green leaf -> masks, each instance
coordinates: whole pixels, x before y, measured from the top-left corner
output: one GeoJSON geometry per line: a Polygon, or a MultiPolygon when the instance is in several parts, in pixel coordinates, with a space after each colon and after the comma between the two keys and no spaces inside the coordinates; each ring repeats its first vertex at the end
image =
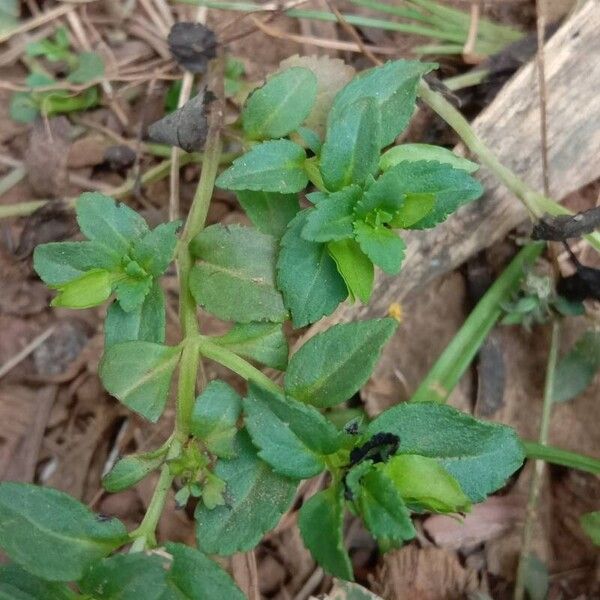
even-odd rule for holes
{"type": "Polygon", "coordinates": [[[0,566],[0,600],[73,600],[80,597],[63,583],[49,582],[34,576],[16,565],[12,564],[4,564],[0,566]]]}
{"type": "Polygon", "coordinates": [[[354,580],[350,559],[343,545],[343,493],[340,486],[333,486],[327,489],[317,493],[304,503],[299,512],[298,524],[304,543],[315,559],[328,573],[346,580],[354,580]]]}
{"type": "Polygon", "coordinates": [[[385,172],[403,161],[413,162],[422,161],[435,161],[449,165],[457,169],[461,169],[469,173],[473,173],[479,169],[479,165],[462,157],[458,156],[448,149],[438,146],[427,144],[411,143],[396,146],[384,153],[381,157],[379,165],[381,170],[385,172]]]}
{"type": "Polygon", "coordinates": [[[115,493],[130,488],[142,480],[153,471],[160,467],[164,460],[165,456],[165,452],[149,452],[149,453],[129,455],[119,459],[113,467],[102,479],[102,484],[105,490],[111,493],[115,493]]]}
{"type": "Polygon", "coordinates": [[[315,208],[307,211],[306,223],[302,230],[302,237],[307,240],[317,242],[323,242],[353,237],[354,208],[363,193],[357,185],[352,185],[338,192],[328,194],[326,198],[318,202],[315,208]]]}
{"type": "Polygon", "coordinates": [[[171,347],[144,341],[130,341],[117,344],[106,349],[99,368],[99,374],[106,389],[132,410],[153,422],[157,421],[165,408],[173,372],[179,360],[181,347],[171,347]]]}
{"type": "Polygon", "coordinates": [[[51,62],[68,61],[73,58],[73,54],[68,49],[68,44],[63,46],[54,42],[49,39],[43,39],[36,42],[31,42],[25,45],[25,51],[27,56],[35,57],[42,56],[51,62]]]}
{"type": "Polygon", "coordinates": [[[375,183],[369,187],[361,204],[366,213],[374,207],[383,207],[393,214],[392,206],[396,206],[396,211],[401,208],[404,197],[409,194],[435,194],[435,204],[431,211],[422,219],[411,225],[411,229],[423,229],[430,228],[441,222],[461,206],[481,196],[483,190],[481,184],[470,176],[466,171],[453,168],[447,164],[429,161],[405,162],[398,164],[381,175],[375,183]]]}
{"type": "Polygon", "coordinates": [[[78,597],[73,591],[68,588],[66,584],[46,581],[38,578],[17,566],[13,564],[9,564],[0,566],[0,600],[74,600],[78,597]]]}
{"type": "Polygon", "coordinates": [[[335,96],[340,89],[351,80],[355,72],[354,68],[348,65],[342,60],[338,58],[334,59],[324,55],[318,56],[302,56],[294,55],[283,60],[280,64],[280,68],[287,68],[291,66],[298,66],[310,69],[315,75],[317,79],[317,91],[316,100],[310,114],[305,121],[306,126],[316,131],[319,136],[324,135],[327,117],[332,105],[335,96]]]}
{"type": "Polygon", "coordinates": [[[357,298],[362,302],[366,304],[369,300],[372,292],[374,279],[374,269],[372,261],[363,253],[357,242],[351,239],[330,242],[327,247],[329,252],[336,264],[339,272],[346,284],[351,297],[357,298]]]}
{"type": "Polygon", "coordinates": [[[287,340],[283,332],[281,324],[261,323],[250,323],[246,324],[235,324],[233,328],[223,336],[212,338],[213,342],[236,353],[243,357],[251,359],[273,368],[281,370],[285,370],[288,360],[288,345],[287,340]]]}
{"type": "Polygon", "coordinates": [[[325,141],[322,147],[320,159],[320,170],[326,187],[330,190],[339,190],[351,184],[363,185],[369,176],[374,174],[378,171],[379,151],[379,141],[381,137],[381,117],[376,100],[369,96],[348,104],[339,110],[331,113],[328,122],[325,141]]]}
{"type": "Polygon", "coordinates": [[[260,232],[270,235],[278,239],[284,234],[288,224],[299,211],[299,203],[297,194],[282,194],[271,192],[241,190],[236,193],[240,204],[251,221],[260,232]]]}
{"type": "Polygon", "coordinates": [[[595,511],[582,515],[580,518],[580,523],[582,527],[586,534],[590,537],[595,546],[600,546],[600,511],[595,511]]]}
{"type": "Polygon", "coordinates": [[[250,383],[248,396],[244,400],[245,425],[254,443],[260,450],[258,455],[269,464],[277,472],[295,479],[307,479],[322,472],[326,465],[323,457],[339,450],[342,443],[341,435],[332,423],[312,407],[270,392],[250,383]]]}
{"type": "Polygon", "coordinates": [[[121,256],[127,253],[132,242],[147,232],[148,227],[144,219],[132,209],[121,203],[116,203],[114,199],[97,192],[87,192],[80,195],[76,203],[77,220],[82,232],[87,238],[96,242],[121,256]]]}
{"type": "Polygon", "coordinates": [[[51,116],[59,114],[64,114],[81,111],[97,106],[100,102],[100,95],[98,86],[89,87],[76,95],[67,90],[61,90],[36,93],[36,100],[39,104],[40,112],[45,116],[51,116]]]}
{"type": "Polygon", "coordinates": [[[397,488],[391,480],[379,469],[371,468],[361,479],[357,497],[355,501],[357,508],[367,527],[384,550],[400,547],[407,541],[415,537],[416,533],[411,520],[409,511],[397,488]]]}
{"type": "Polygon", "coordinates": [[[560,359],[557,365],[552,396],[553,402],[564,402],[576,397],[586,389],[593,380],[600,367],[600,331],[588,330],[580,337],[568,353],[560,359]]]}
{"type": "Polygon", "coordinates": [[[307,127],[299,127],[295,133],[300,137],[303,146],[309,149],[316,155],[320,154],[322,142],[317,132],[307,127]]]}
{"type": "Polygon", "coordinates": [[[391,228],[397,228],[406,229],[411,227],[419,221],[425,218],[432,210],[436,202],[436,195],[428,193],[422,194],[412,193],[405,196],[404,201],[399,209],[394,215],[389,224],[391,228]]]}
{"type": "Polygon", "coordinates": [[[130,312],[125,312],[118,302],[113,302],[108,309],[104,324],[105,342],[106,347],[122,342],[139,340],[162,344],[165,339],[165,327],[166,323],[164,294],[158,282],[154,282],[140,307],[130,312]]]}
{"type": "Polygon", "coordinates": [[[202,499],[205,506],[210,510],[225,504],[224,492],[226,485],[221,479],[213,475],[209,472],[206,472],[201,491],[202,499]]]}
{"type": "Polygon", "coordinates": [[[148,555],[141,552],[125,554],[117,554],[92,565],[78,584],[82,592],[97,600],[123,600],[127,599],[162,600],[179,600],[182,596],[172,596],[168,594],[166,587],[166,573],[163,567],[165,559],[156,555],[148,555]]]}
{"type": "Polygon", "coordinates": [[[155,229],[146,233],[140,238],[135,240],[133,244],[131,256],[145,271],[155,277],[161,276],[166,270],[174,257],[177,243],[177,232],[181,225],[181,221],[174,221],[158,225],[155,229]]]}
{"type": "Polygon", "coordinates": [[[120,257],[105,247],[93,242],[57,242],[39,245],[34,249],[33,260],[34,268],[42,280],[50,286],[58,286],[80,277],[92,269],[103,269],[111,271],[119,267],[120,257]]]}
{"type": "Polygon", "coordinates": [[[167,543],[165,548],[173,557],[173,564],[167,576],[167,580],[170,588],[174,588],[173,600],[245,600],[245,596],[237,586],[227,572],[213,560],[197,550],[181,544],[167,543]]]}
{"type": "Polygon", "coordinates": [[[181,544],[167,543],[166,550],[172,557],[171,565],[161,556],[141,553],[119,554],[103,560],[92,566],[79,584],[83,592],[98,600],[218,600],[222,599],[243,600],[244,596],[228,574],[215,562],[199,551],[181,544]]]}
{"type": "Polygon", "coordinates": [[[393,319],[385,318],[336,325],[310,339],[291,357],[285,379],[285,392],[296,399],[321,408],[334,406],[350,398],[368,379],[384,345],[393,334],[396,328],[396,323],[393,319]]]}
{"type": "Polygon", "coordinates": [[[48,86],[57,83],[57,80],[51,76],[47,74],[39,72],[31,72],[26,79],[26,86],[31,88],[42,87],[48,86]]]}
{"type": "Polygon", "coordinates": [[[247,136],[253,139],[282,138],[299,127],[310,113],[316,98],[317,86],[317,80],[314,74],[308,69],[297,67],[292,67],[269,77],[265,85],[253,92],[248,99],[242,112],[242,123],[247,136]]]}
{"type": "Polygon", "coordinates": [[[300,327],[312,323],[329,314],[347,297],[348,293],[346,286],[327,250],[327,245],[308,241],[301,237],[301,233],[306,223],[307,211],[301,211],[292,221],[282,239],[277,266],[277,284],[282,293],[286,307],[290,310],[294,327],[300,327]]]}
{"type": "Polygon", "coordinates": [[[68,75],[67,80],[74,84],[84,84],[103,77],[105,70],[103,59],[98,53],[92,52],[83,52],[78,55],[78,63],[77,68],[68,75]]]}
{"type": "Polygon", "coordinates": [[[92,269],[75,279],[59,286],[55,286],[59,293],[51,302],[51,306],[56,307],[63,307],[77,309],[83,309],[92,307],[102,303],[109,298],[112,292],[113,280],[113,276],[108,271],[101,269],[92,269]]]}
{"type": "Polygon", "coordinates": [[[424,63],[417,61],[398,60],[361,72],[337,94],[329,118],[333,121],[349,105],[363,98],[374,98],[381,113],[381,131],[380,148],[389,145],[406,128],[415,108],[417,86],[422,76],[438,66],[433,63],[424,63]]]}
{"type": "Polygon", "coordinates": [[[470,499],[465,495],[457,481],[433,458],[422,456],[405,454],[392,457],[381,468],[382,474],[391,480],[404,501],[410,505],[417,505],[431,511],[442,513],[468,512],[471,507],[470,499]]]}
{"type": "Polygon", "coordinates": [[[141,278],[129,277],[119,280],[115,287],[115,294],[119,302],[121,308],[126,312],[132,312],[140,310],[153,285],[153,281],[151,276],[148,275],[141,278]]]}
{"type": "Polygon", "coordinates": [[[190,246],[191,253],[200,260],[192,269],[189,284],[191,293],[198,304],[221,319],[247,323],[254,321],[268,321],[281,322],[288,316],[280,293],[275,287],[276,240],[272,237],[261,233],[251,228],[236,225],[226,226],[218,224],[208,227],[194,238],[190,246]]]}
{"type": "Polygon", "coordinates": [[[243,431],[236,436],[234,447],[237,456],[231,460],[219,460],[214,474],[226,482],[225,505],[209,510],[200,503],[195,512],[197,540],[199,548],[210,554],[228,555],[249,550],[257,544],[265,533],[274,527],[288,508],[295,494],[296,483],[273,472],[269,466],[259,459],[247,433],[243,431]]]}
{"type": "Polygon", "coordinates": [[[15,121],[21,123],[30,123],[34,121],[39,114],[39,106],[34,100],[32,94],[29,92],[14,92],[11,97],[9,107],[9,116],[15,121]]]}
{"type": "Polygon", "coordinates": [[[242,402],[240,396],[229,385],[222,381],[214,380],[209,383],[204,390],[196,399],[191,416],[190,429],[192,435],[202,440],[211,452],[222,458],[230,458],[234,456],[233,442],[237,431],[236,425],[242,409],[242,402]]]}
{"type": "Polygon", "coordinates": [[[354,225],[354,230],[356,235],[356,239],[361,249],[373,263],[380,267],[385,272],[391,275],[397,274],[400,270],[404,258],[406,246],[405,242],[394,232],[382,225],[374,227],[362,221],[356,221],[354,225]]]}
{"type": "Polygon", "coordinates": [[[457,480],[461,488],[471,501],[477,502],[503,486],[508,478],[522,465],[524,457],[522,446],[514,430],[506,426],[477,420],[468,415],[448,406],[427,402],[398,404],[380,415],[367,427],[367,435],[371,436],[379,432],[393,433],[401,438],[398,454],[414,454],[439,459],[440,464],[457,480]]]}
{"type": "Polygon", "coordinates": [[[19,483],[3,482],[0,486],[0,548],[16,563],[34,575],[52,581],[70,581],[79,579],[90,563],[108,554],[126,542],[127,533],[122,523],[115,519],[101,520],[85,506],[69,496],[54,489],[19,483]]]}
{"type": "Polygon", "coordinates": [[[300,191],[308,184],[308,178],[303,167],[306,156],[304,149],[300,146],[288,140],[276,140],[266,142],[253,146],[247,153],[233,161],[232,166],[221,174],[215,184],[222,188],[232,190],[248,190],[284,193],[295,193],[300,191]]]}

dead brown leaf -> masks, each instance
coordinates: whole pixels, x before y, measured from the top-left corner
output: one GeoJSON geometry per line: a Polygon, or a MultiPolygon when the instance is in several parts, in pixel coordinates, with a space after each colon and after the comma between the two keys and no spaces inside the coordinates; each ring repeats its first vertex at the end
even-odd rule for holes
{"type": "Polygon", "coordinates": [[[383,597],[398,600],[444,600],[463,599],[467,594],[479,591],[479,584],[476,572],[462,566],[454,553],[438,548],[419,548],[413,544],[385,555],[382,566],[374,577],[373,591],[383,597]]]}
{"type": "Polygon", "coordinates": [[[424,529],[437,546],[455,550],[469,551],[483,543],[500,536],[508,530],[514,528],[515,524],[523,519],[524,513],[523,499],[516,498],[512,495],[505,496],[493,496],[487,499],[484,503],[475,505],[470,513],[460,520],[444,515],[433,515],[424,522],[424,529]]]}
{"type": "Polygon", "coordinates": [[[69,121],[64,117],[57,117],[46,121],[42,120],[35,121],[31,129],[28,146],[25,156],[25,161],[29,183],[35,194],[39,197],[60,197],[67,192],[69,180],[67,167],[70,142],[69,136],[71,128],[69,121]]]}

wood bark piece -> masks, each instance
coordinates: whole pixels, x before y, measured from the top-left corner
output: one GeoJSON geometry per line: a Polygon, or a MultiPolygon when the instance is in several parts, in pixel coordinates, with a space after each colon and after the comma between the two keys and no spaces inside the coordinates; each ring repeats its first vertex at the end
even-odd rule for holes
{"type": "MultiPolygon", "coordinates": [[[[591,0],[561,26],[545,47],[546,72],[548,96],[548,150],[550,190],[553,197],[559,199],[600,177],[600,92],[600,1],[591,0]]],[[[344,304],[332,316],[311,327],[310,334],[326,329],[333,324],[385,314],[392,303],[401,301],[416,294],[430,281],[462,264],[470,257],[504,237],[510,230],[527,219],[527,213],[520,201],[495,178],[494,174],[483,168],[477,175],[486,190],[484,197],[460,210],[444,223],[429,231],[409,232],[403,236],[409,245],[401,273],[395,279],[379,274],[369,306],[344,304]]],[[[494,100],[472,123],[474,130],[492,149],[501,161],[537,190],[542,188],[539,105],[535,60],[531,60],[511,79],[494,100]]]]}

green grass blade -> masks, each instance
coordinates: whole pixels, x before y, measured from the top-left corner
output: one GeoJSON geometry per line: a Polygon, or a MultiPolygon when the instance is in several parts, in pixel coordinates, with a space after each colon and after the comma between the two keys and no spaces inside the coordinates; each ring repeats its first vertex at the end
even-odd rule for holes
{"type": "Polygon", "coordinates": [[[481,299],[458,332],[443,352],[411,398],[412,402],[430,401],[445,402],[472,361],[488,334],[502,313],[501,305],[518,286],[527,267],[533,263],[545,247],[544,243],[534,243],[523,248],[481,299]]]}
{"type": "Polygon", "coordinates": [[[580,470],[596,474],[600,474],[600,460],[589,456],[561,449],[556,447],[540,444],[536,442],[522,441],[527,457],[531,459],[539,459],[550,463],[580,470]]]}

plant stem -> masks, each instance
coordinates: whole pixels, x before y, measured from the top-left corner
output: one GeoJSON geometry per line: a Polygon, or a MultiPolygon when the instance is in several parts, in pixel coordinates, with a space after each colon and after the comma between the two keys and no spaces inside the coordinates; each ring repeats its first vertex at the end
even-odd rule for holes
{"type": "MultiPolygon", "coordinates": [[[[545,464],[544,460],[536,460],[532,475],[528,500],[520,554],[514,593],[514,600],[523,600],[525,593],[525,583],[527,562],[531,552],[532,540],[537,513],[537,507],[545,464]]],[[[560,321],[556,318],[552,324],[552,330],[549,354],[547,364],[542,413],[539,436],[539,442],[543,447],[547,444],[553,400],[552,401],[560,336],[560,321]]]]}
{"type": "Polygon", "coordinates": [[[264,388],[277,394],[282,394],[282,389],[270,379],[261,371],[239,356],[231,351],[213,342],[207,337],[199,336],[199,341],[200,351],[203,356],[213,360],[233,371],[245,379],[256,383],[264,388]]]}
{"type": "Polygon", "coordinates": [[[482,83],[490,73],[489,69],[479,68],[460,75],[458,75],[444,79],[443,84],[451,91],[457,91],[457,90],[478,85],[482,83]]]}
{"type": "Polygon", "coordinates": [[[515,257],[477,304],[460,329],[442,353],[412,396],[411,401],[428,401],[445,402],[472,361],[488,334],[502,313],[502,304],[518,286],[528,266],[532,264],[542,252],[545,247],[545,243],[532,243],[521,250],[515,257]]]}
{"type": "Polygon", "coordinates": [[[156,545],[156,541],[155,532],[174,478],[170,470],[169,460],[178,456],[182,447],[182,443],[180,439],[176,437],[172,441],[165,462],[161,468],[159,478],[149,505],[145,515],[140,525],[135,530],[130,533],[130,538],[134,540],[130,552],[142,551],[146,547],[152,546],[156,545]]]}
{"type": "MultiPolygon", "coordinates": [[[[222,119],[222,106],[218,99],[212,107],[201,175],[177,250],[176,263],[179,280],[179,314],[182,331],[183,350],[179,366],[179,373],[175,430],[173,439],[147,512],[141,524],[131,535],[135,540],[131,550],[142,550],[146,545],[155,543],[155,532],[174,478],[170,471],[169,460],[177,457],[189,435],[190,419],[196,395],[196,383],[198,371],[201,367],[199,336],[199,330],[195,303],[188,286],[189,274],[193,264],[189,249],[189,244],[193,237],[203,229],[211,200],[221,155],[220,131],[222,119]]],[[[222,82],[223,62],[218,58],[214,74],[222,82]]]]}
{"type": "MultiPolygon", "coordinates": [[[[438,115],[452,127],[472,153],[478,156],[482,163],[492,171],[501,182],[519,198],[534,217],[539,219],[545,212],[554,215],[569,214],[573,213],[553,200],[535,191],[531,188],[513,172],[502,164],[487,145],[480,139],[462,114],[439,93],[433,90],[422,80],[419,86],[419,95],[438,115]]],[[[600,233],[593,233],[585,236],[586,240],[600,253],[600,233]]]]}
{"type": "MultiPolygon", "coordinates": [[[[176,433],[185,439],[189,434],[191,416],[196,396],[196,385],[200,359],[200,352],[196,337],[186,337],[179,365],[179,373],[177,399],[176,428],[176,433]]],[[[192,331],[187,335],[193,335],[192,331]]]]}
{"type": "Polygon", "coordinates": [[[543,460],[550,463],[587,472],[594,474],[600,474],[600,460],[593,457],[551,446],[544,445],[537,442],[523,441],[523,445],[528,458],[543,460]]]}

